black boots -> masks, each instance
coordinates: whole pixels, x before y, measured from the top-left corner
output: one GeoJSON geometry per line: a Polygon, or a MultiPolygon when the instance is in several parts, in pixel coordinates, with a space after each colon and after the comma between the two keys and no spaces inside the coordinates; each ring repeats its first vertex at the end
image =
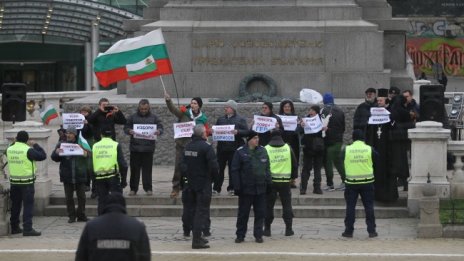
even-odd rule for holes
{"type": "Polygon", "coordinates": [[[320,184],[316,185],[317,184],[314,184],[313,188],[314,186],[313,194],[323,194],[322,190],[321,189],[320,184]]]}
{"type": "Polygon", "coordinates": [[[291,227],[292,226],[288,227],[287,225],[285,232],[285,236],[290,236],[294,235],[294,232],[291,227]]]}
{"type": "Polygon", "coordinates": [[[41,236],[41,232],[39,232],[37,231],[33,229],[29,231],[23,231],[23,236],[41,236]]]}
{"type": "Polygon", "coordinates": [[[192,249],[202,249],[211,247],[208,244],[208,240],[205,239],[201,237],[201,232],[199,233],[195,233],[194,231],[193,236],[192,245],[192,249]]]}
{"type": "Polygon", "coordinates": [[[265,225],[264,232],[263,231],[263,236],[270,237],[271,235],[271,230],[270,225],[265,225]]]}

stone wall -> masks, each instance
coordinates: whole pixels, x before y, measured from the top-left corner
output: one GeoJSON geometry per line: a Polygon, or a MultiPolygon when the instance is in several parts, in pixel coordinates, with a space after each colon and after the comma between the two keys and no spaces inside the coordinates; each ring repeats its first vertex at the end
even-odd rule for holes
{"type": "MultiPolygon", "coordinates": [[[[173,123],[178,121],[169,111],[164,103],[154,103],[150,101],[152,110],[157,114],[162,121],[164,128],[164,134],[158,139],[154,156],[154,165],[173,165],[175,156],[173,133],[173,123]]],[[[208,123],[213,126],[216,122],[217,118],[223,115],[223,103],[205,103],[203,110],[208,117],[208,123]]],[[[238,113],[247,118],[248,124],[250,124],[254,114],[259,114],[262,103],[246,103],[239,105],[238,113]]],[[[351,139],[352,122],[352,118],[357,105],[355,104],[344,104],[339,106],[346,112],[346,120],[345,143],[351,139]]],[[[123,130],[123,126],[117,124],[116,129],[118,141],[124,145],[122,146],[126,160],[129,160],[129,136],[124,134],[123,130]]],[[[77,112],[82,105],[90,105],[94,111],[98,108],[94,103],[90,104],[78,103],[71,103],[64,106],[64,112],[77,112]]],[[[112,104],[117,105],[124,113],[126,117],[136,112],[137,104],[118,104],[113,102],[112,104]]],[[[307,113],[309,105],[302,103],[295,103],[295,108],[298,115],[304,117],[307,113]]],[[[274,112],[278,112],[279,103],[274,103],[274,112]]]]}

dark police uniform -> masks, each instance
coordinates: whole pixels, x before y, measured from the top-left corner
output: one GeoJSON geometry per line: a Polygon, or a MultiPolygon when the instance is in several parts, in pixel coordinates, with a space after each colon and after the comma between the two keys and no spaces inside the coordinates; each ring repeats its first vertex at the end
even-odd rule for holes
{"type": "Polygon", "coordinates": [[[373,152],[372,148],[364,143],[363,141],[354,139],[353,144],[346,147],[344,158],[344,164],[346,173],[346,177],[345,181],[346,185],[344,195],[346,203],[345,230],[342,236],[347,237],[353,237],[355,217],[355,209],[358,197],[360,195],[364,207],[366,219],[367,229],[370,237],[376,237],[377,236],[374,212],[374,193],[373,152]]]}
{"type": "Polygon", "coordinates": [[[236,242],[239,243],[244,240],[247,230],[247,225],[251,206],[253,206],[254,214],[254,230],[253,234],[257,242],[262,241],[266,204],[266,192],[267,188],[271,183],[269,159],[266,150],[261,146],[257,146],[253,151],[246,144],[238,149],[235,153],[232,164],[232,178],[235,194],[239,196],[239,205],[237,221],[236,225],[237,229],[236,233],[237,237],[236,242]]]}
{"type": "Polygon", "coordinates": [[[212,179],[218,175],[218,165],[216,156],[213,148],[201,137],[194,136],[191,142],[186,147],[181,162],[181,172],[185,183],[183,187],[183,194],[182,198],[184,206],[182,221],[183,221],[184,232],[191,228],[193,233],[192,248],[204,248],[209,247],[204,239],[201,238],[201,232],[204,230],[208,223],[212,191],[211,188],[212,179]]]}
{"type": "Polygon", "coordinates": [[[7,149],[7,156],[11,187],[10,196],[12,202],[10,224],[11,222],[12,234],[17,234],[23,232],[23,235],[28,236],[40,236],[40,232],[36,232],[32,227],[32,220],[34,208],[34,199],[35,189],[34,187],[36,167],[35,161],[42,161],[46,159],[46,153],[38,144],[34,144],[32,148],[25,143],[17,141],[7,149]],[[19,216],[23,206],[23,226],[24,232],[19,225],[19,216]]]}

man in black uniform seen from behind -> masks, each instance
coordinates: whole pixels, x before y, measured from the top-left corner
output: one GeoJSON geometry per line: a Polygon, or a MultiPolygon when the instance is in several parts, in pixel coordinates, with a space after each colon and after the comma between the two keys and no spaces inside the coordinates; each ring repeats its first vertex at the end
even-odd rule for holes
{"type": "Polygon", "coordinates": [[[87,223],[82,233],[76,253],[75,261],[124,261],[128,260],[139,261],[147,261],[151,260],[150,242],[144,224],[136,219],[127,215],[125,200],[121,193],[114,192],[105,197],[104,205],[101,216],[95,218],[87,223]]]}
{"type": "Polygon", "coordinates": [[[253,206],[254,216],[254,225],[253,234],[257,243],[263,243],[263,228],[265,216],[266,202],[266,191],[270,189],[271,183],[269,159],[268,155],[264,147],[260,146],[258,133],[251,130],[247,138],[247,143],[239,148],[235,153],[232,164],[232,179],[234,186],[234,193],[239,196],[239,202],[237,221],[236,228],[237,226],[235,243],[239,243],[243,242],[247,231],[247,227],[251,206],[253,206]]]}
{"type": "Polygon", "coordinates": [[[297,179],[298,173],[298,165],[295,155],[290,146],[283,141],[280,130],[271,130],[271,139],[269,143],[265,148],[268,154],[270,161],[270,169],[272,180],[272,185],[270,193],[267,194],[267,204],[265,222],[264,236],[271,236],[271,227],[274,217],[274,206],[278,194],[282,204],[283,212],[282,216],[286,225],[285,236],[291,236],[295,233],[292,229],[293,213],[291,199],[291,180],[297,179]]]}
{"type": "Polygon", "coordinates": [[[206,142],[207,138],[207,134],[204,125],[199,124],[194,127],[194,131],[191,142],[186,145],[181,162],[181,172],[185,182],[183,189],[183,198],[184,208],[183,215],[184,231],[192,226],[193,237],[192,242],[192,249],[209,248],[208,241],[200,236],[202,232],[208,224],[210,205],[212,192],[211,187],[212,179],[218,175],[218,165],[216,156],[214,150],[211,145],[206,142]]]}

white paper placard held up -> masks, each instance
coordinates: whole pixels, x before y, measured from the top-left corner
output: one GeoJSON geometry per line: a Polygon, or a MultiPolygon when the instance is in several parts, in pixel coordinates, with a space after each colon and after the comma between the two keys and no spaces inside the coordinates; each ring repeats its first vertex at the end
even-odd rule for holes
{"type": "Polygon", "coordinates": [[[262,116],[258,115],[254,115],[254,123],[252,129],[253,130],[258,133],[264,133],[273,129],[276,127],[277,120],[275,118],[271,117],[262,116]]]}
{"type": "Polygon", "coordinates": [[[193,129],[195,126],[195,122],[193,121],[189,121],[191,122],[174,123],[173,125],[174,135],[174,139],[180,138],[184,138],[188,137],[190,138],[193,134],[193,129]]]}
{"type": "Polygon", "coordinates": [[[313,117],[307,117],[303,118],[304,124],[304,133],[307,134],[313,134],[318,132],[321,131],[323,126],[320,117],[317,115],[313,117]]]}
{"type": "Polygon", "coordinates": [[[235,141],[235,134],[234,136],[235,125],[216,125],[212,127],[213,133],[212,132],[213,141],[235,141]]]}

